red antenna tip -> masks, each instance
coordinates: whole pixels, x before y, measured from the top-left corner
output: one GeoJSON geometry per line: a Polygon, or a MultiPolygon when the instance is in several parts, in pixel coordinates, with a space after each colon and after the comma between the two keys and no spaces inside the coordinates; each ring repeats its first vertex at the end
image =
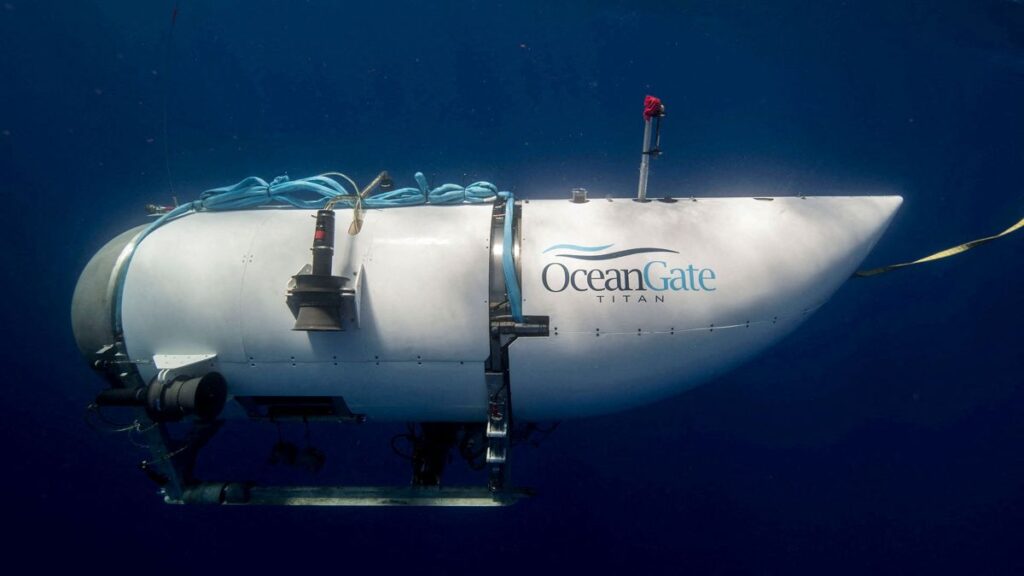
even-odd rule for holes
{"type": "Polygon", "coordinates": [[[646,95],[644,102],[644,119],[649,120],[654,117],[659,117],[664,115],[665,108],[660,99],[650,95],[646,95]]]}

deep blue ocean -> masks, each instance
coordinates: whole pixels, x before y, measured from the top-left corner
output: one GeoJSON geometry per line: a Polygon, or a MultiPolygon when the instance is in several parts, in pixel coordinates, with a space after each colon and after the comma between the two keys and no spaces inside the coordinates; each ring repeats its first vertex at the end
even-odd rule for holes
{"type": "MultiPolygon", "coordinates": [[[[537,489],[537,497],[505,509],[394,509],[199,507],[165,505],[137,464],[146,454],[121,434],[99,434],[86,425],[82,412],[105,384],[81,362],[70,329],[70,300],[78,275],[92,254],[115,234],[145,221],[144,204],[193,200],[201,191],[252,175],[301,177],[337,169],[365,181],[385,168],[404,186],[419,169],[435,183],[489,180],[523,198],[562,198],[578,185],[598,196],[635,194],[645,94],[660,96],[668,107],[649,193],[682,196],[900,193],[906,202],[864,266],[908,260],[1004,229],[1024,216],[1024,4],[1017,0],[957,2],[437,2],[0,0],[0,171],[5,379],[0,416],[5,564],[19,573],[137,573],[584,574],[1024,574],[1024,305],[1024,231],[950,259],[846,284],[791,337],[722,379],[661,403],[612,416],[565,422],[538,447],[523,444],[513,452],[513,481],[537,489]]],[[[329,461],[317,479],[407,482],[406,464],[389,451],[388,438],[403,426],[310,427],[329,461]]],[[[200,465],[219,474],[304,476],[265,468],[277,431],[253,424],[255,432],[228,426],[200,465]]],[[[454,465],[454,478],[484,482],[454,465]]],[[[301,426],[282,433],[302,439],[301,426]]]]}

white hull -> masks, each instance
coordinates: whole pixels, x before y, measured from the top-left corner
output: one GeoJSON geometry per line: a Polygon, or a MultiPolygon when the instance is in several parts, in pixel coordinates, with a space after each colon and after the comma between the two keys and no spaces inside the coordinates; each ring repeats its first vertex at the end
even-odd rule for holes
{"type": "MultiPolygon", "coordinates": [[[[513,411],[520,420],[546,420],[606,413],[638,406],[687,390],[731,368],[775,342],[822,305],[858,266],[884,231],[901,202],[901,197],[729,198],[640,203],[622,199],[575,204],[559,200],[523,201],[517,254],[524,314],[550,317],[550,336],[517,339],[508,347],[513,411]]],[[[208,369],[222,373],[233,396],[342,396],[351,411],[377,420],[484,421],[488,413],[484,363],[488,356],[492,212],[490,204],[447,207],[424,206],[368,211],[362,233],[352,238],[343,233],[351,212],[339,209],[334,272],[353,279],[355,304],[346,315],[344,332],[293,332],[295,318],[285,301],[288,280],[310,261],[311,211],[268,209],[188,215],[157,229],[140,244],[126,275],[122,309],[126,350],[146,380],[156,376],[153,355],[216,354],[208,369]]],[[[241,407],[229,400],[226,417],[246,417],[241,407]]]]}

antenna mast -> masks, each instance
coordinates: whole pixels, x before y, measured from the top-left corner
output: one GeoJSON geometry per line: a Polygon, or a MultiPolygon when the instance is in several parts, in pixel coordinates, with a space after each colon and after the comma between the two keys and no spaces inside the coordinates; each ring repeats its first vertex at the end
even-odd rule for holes
{"type": "Polygon", "coordinates": [[[643,148],[638,189],[638,195],[635,201],[642,202],[648,202],[647,195],[647,188],[650,158],[660,155],[660,127],[661,119],[665,114],[665,108],[658,97],[647,95],[644,102],[644,123],[645,121],[643,148]],[[651,147],[652,129],[652,123],[654,124],[655,144],[651,147]]]}

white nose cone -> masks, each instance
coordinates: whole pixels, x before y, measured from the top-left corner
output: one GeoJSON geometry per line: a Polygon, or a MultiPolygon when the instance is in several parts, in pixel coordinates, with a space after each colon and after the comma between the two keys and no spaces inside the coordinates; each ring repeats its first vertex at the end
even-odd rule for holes
{"type": "Polygon", "coordinates": [[[560,201],[531,201],[523,205],[521,255],[524,314],[550,316],[551,338],[519,340],[509,347],[514,405],[519,417],[536,420],[606,413],[640,405],[689,389],[731,368],[781,338],[826,301],[855,270],[885,230],[902,201],[900,196],[858,197],[723,198],[671,203],[596,200],[581,205],[560,201]]]}

